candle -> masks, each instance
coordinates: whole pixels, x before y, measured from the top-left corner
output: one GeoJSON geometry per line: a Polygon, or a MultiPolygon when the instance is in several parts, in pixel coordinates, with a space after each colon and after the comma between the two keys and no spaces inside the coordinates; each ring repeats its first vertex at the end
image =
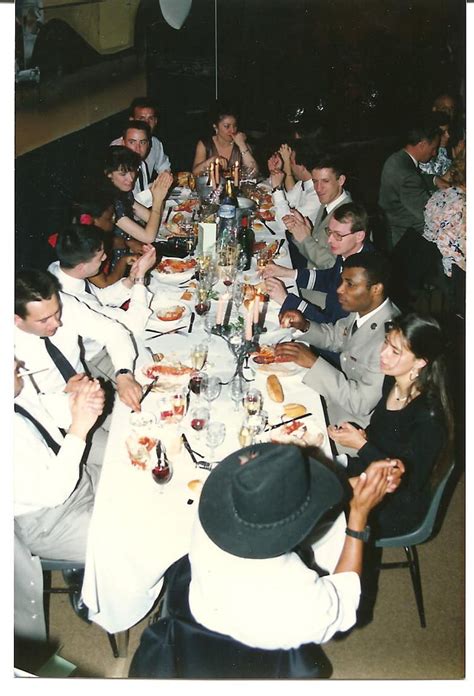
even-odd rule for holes
{"type": "Polygon", "coordinates": [[[223,295],[219,297],[216,314],[216,325],[222,325],[224,314],[226,300],[224,295],[223,295]]]}
{"type": "Polygon", "coordinates": [[[253,318],[253,314],[254,300],[249,305],[245,323],[245,341],[252,341],[253,330],[252,323],[253,318]]]}
{"type": "Polygon", "coordinates": [[[216,166],[214,162],[212,162],[210,166],[210,185],[215,189],[217,184],[216,183],[216,166]]]}
{"type": "Polygon", "coordinates": [[[215,183],[216,187],[219,185],[220,181],[220,162],[218,156],[215,161],[215,183]]]}
{"type": "Polygon", "coordinates": [[[260,304],[260,300],[258,295],[256,295],[253,306],[253,322],[254,324],[258,324],[259,318],[260,304]]]}
{"type": "Polygon", "coordinates": [[[239,163],[240,162],[236,161],[234,167],[234,185],[237,189],[239,186],[239,163]]]}

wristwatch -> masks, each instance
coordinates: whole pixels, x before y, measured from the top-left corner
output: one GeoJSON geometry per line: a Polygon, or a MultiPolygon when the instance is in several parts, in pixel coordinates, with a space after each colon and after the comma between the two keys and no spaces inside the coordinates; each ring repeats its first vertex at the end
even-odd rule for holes
{"type": "Polygon", "coordinates": [[[119,375],[128,374],[132,374],[132,371],[129,369],[122,368],[124,369],[120,369],[115,372],[115,375],[116,379],[119,375]]]}
{"type": "Polygon", "coordinates": [[[369,525],[366,525],[363,531],[356,531],[346,527],[345,533],[349,536],[363,541],[364,542],[368,542],[370,537],[371,530],[369,525]]]}

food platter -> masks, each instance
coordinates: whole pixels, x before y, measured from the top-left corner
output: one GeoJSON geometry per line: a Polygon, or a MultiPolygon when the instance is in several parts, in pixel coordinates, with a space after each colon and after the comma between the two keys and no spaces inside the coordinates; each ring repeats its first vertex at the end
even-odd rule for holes
{"type": "Polygon", "coordinates": [[[185,280],[190,279],[194,272],[196,264],[195,259],[191,258],[186,259],[170,258],[166,258],[157,265],[154,271],[159,281],[170,284],[179,284],[185,280]]]}

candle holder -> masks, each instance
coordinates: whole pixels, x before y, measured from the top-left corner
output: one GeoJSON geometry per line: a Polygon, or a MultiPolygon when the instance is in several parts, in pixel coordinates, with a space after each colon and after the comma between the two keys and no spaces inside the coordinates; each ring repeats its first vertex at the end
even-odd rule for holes
{"type": "Polygon", "coordinates": [[[211,333],[221,337],[227,344],[236,360],[236,368],[232,376],[229,381],[221,384],[229,384],[237,376],[241,377],[246,382],[253,382],[255,378],[248,378],[243,374],[244,366],[248,367],[248,358],[251,353],[257,351],[259,347],[259,335],[267,330],[256,324],[253,328],[254,332],[252,340],[233,341],[231,334],[233,328],[229,325],[216,325],[211,328],[211,333]]]}

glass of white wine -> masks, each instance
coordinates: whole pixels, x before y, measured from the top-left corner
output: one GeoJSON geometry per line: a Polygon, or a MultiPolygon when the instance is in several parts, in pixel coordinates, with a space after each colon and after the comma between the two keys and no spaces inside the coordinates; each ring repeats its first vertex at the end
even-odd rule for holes
{"type": "Polygon", "coordinates": [[[245,394],[243,401],[244,401],[244,407],[248,415],[251,416],[255,415],[259,413],[262,407],[263,399],[261,391],[255,388],[250,388],[245,394]]]}
{"type": "Polygon", "coordinates": [[[192,366],[195,370],[200,371],[204,366],[206,362],[208,353],[208,345],[204,343],[200,343],[193,346],[191,350],[190,357],[192,366]]]}

